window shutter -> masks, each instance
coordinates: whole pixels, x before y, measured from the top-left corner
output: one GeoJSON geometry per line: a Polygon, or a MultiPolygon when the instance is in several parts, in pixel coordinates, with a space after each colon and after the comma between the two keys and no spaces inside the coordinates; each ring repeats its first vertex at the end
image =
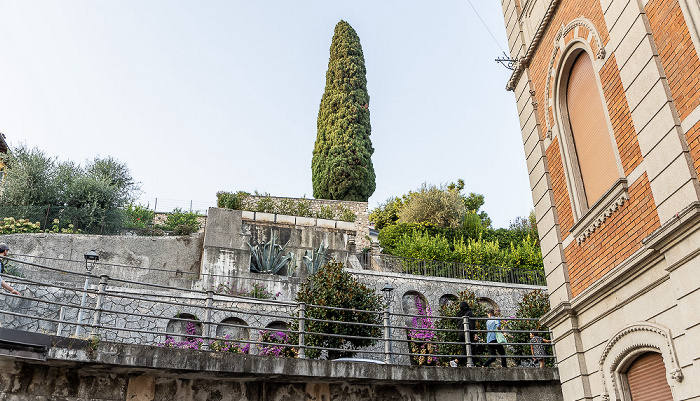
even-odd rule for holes
{"type": "Polygon", "coordinates": [[[591,60],[587,53],[581,52],[574,62],[569,77],[566,96],[567,109],[569,117],[575,150],[577,156],[587,202],[589,208],[620,178],[614,154],[606,117],[591,60]]]}
{"type": "Polygon", "coordinates": [[[627,376],[630,392],[632,397],[632,401],[673,401],[672,393],[667,381],[665,367],[662,356],[657,353],[649,352],[642,355],[635,360],[629,368],[627,372],[627,376]]]}

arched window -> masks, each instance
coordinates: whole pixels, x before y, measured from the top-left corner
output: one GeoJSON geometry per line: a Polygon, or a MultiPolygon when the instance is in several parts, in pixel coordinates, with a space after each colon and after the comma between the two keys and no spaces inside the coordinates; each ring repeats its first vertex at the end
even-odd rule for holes
{"type": "Polygon", "coordinates": [[[620,178],[608,128],[607,120],[597,83],[591,59],[586,52],[581,51],[574,61],[570,71],[566,91],[566,103],[574,149],[577,158],[586,201],[585,208],[589,208],[620,178]]]}
{"type": "Polygon", "coordinates": [[[634,360],[628,368],[626,373],[629,393],[631,400],[636,401],[673,401],[671,389],[666,378],[666,371],[662,355],[655,352],[648,352],[641,355],[634,360]]]}

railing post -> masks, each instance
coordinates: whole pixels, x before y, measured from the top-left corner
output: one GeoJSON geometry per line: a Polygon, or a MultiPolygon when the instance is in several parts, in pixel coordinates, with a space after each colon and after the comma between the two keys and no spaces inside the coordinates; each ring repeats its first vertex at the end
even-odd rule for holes
{"type": "Polygon", "coordinates": [[[467,359],[467,367],[474,367],[473,358],[472,359],[471,340],[470,335],[469,322],[467,316],[463,316],[462,322],[463,324],[463,330],[465,334],[465,347],[467,359]]]}
{"type": "Polygon", "coordinates": [[[62,335],[63,325],[63,321],[65,317],[65,306],[61,306],[59,314],[57,330],[56,334],[57,336],[61,336],[62,335]]]}
{"type": "Polygon", "coordinates": [[[98,327],[101,321],[101,314],[103,309],[104,297],[105,296],[107,283],[109,278],[108,275],[100,275],[100,282],[98,288],[98,293],[97,300],[95,308],[95,313],[93,317],[93,322],[90,337],[99,336],[98,327]]]}
{"type": "Polygon", "coordinates": [[[305,359],[305,315],[306,303],[300,301],[299,306],[299,310],[298,317],[299,315],[298,338],[298,347],[299,351],[298,354],[298,358],[305,359]]]}
{"type": "Polygon", "coordinates": [[[389,364],[392,362],[391,343],[391,336],[390,317],[390,313],[388,307],[384,312],[384,341],[385,363],[389,364]]]}
{"type": "Polygon", "coordinates": [[[85,278],[84,289],[83,293],[80,307],[78,312],[76,328],[75,333],[75,337],[80,338],[80,333],[82,326],[82,322],[83,310],[85,306],[87,299],[87,292],[89,285],[89,281],[92,276],[90,272],[85,278]]]}
{"type": "Polygon", "coordinates": [[[206,306],[205,314],[204,331],[204,336],[208,341],[211,336],[211,328],[212,324],[211,320],[212,318],[211,313],[213,305],[213,293],[212,289],[207,291],[206,306]]]}

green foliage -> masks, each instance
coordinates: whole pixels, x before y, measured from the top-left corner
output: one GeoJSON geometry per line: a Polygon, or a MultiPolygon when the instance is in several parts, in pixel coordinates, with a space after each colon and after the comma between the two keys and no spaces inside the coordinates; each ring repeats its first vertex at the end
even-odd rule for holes
{"type": "Polygon", "coordinates": [[[75,229],[74,225],[69,223],[63,225],[59,219],[54,219],[52,222],[51,231],[45,230],[51,233],[58,233],[67,234],[80,233],[81,231],[75,229]]]}
{"type": "Polygon", "coordinates": [[[227,208],[237,210],[242,210],[245,199],[251,194],[243,191],[233,192],[218,191],[216,195],[217,197],[217,207],[222,208],[227,208]]]}
{"type": "Polygon", "coordinates": [[[276,274],[289,263],[293,256],[291,252],[285,256],[284,251],[289,242],[287,242],[283,247],[276,243],[277,238],[275,233],[272,232],[270,240],[266,243],[259,243],[253,246],[248,243],[247,244],[251,250],[251,261],[250,268],[252,272],[268,274],[276,274]]]}
{"type": "Polygon", "coordinates": [[[486,229],[483,224],[481,217],[472,211],[468,211],[465,215],[462,221],[461,225],[460,230],[464,237],[469,238],[480,238],[484,233],[486,229]]]}
{"type": "MultiPolygon", "coordinates": [[[[92,233],[108,233],[116,231],[123,223],[123,214],[116,210],[131,202],[138,192],[139,188],[126,165],[111,157],[91,159],[81,166],[70,161],[58,161],[37,148],[28,149],[24,144],[1,156],[7,167],[0,203],[4,206],[25,208],[38,206],[44,209],[44,216],[38,221],[46,221],[51,208],[57,211],[62,210],[60,220],[73,224],[76,229],[92,233]]],[[[22,211],[17,209],[12,217],[19,218],[22,211]]]]}
{"type": "MultiPolygon", "coordinates": [[[[344,356],[352,353],[356,348],[373,345],[381,335],[380,325],[382,316],[379,312],[384,309],[381,297],[372,289],[362,284],[350,275],[343,267],[342,263],[331,261],[308,279],[302,286],[296,297],[296,301],[307,303],[306,318],[313,319],[328,320],[332,322],[307,320],[305,328],[308,333],[319,333],[305,335],[305,346],[347,349],[346,353],[334,351],[328,353],[332,358],[344,356]],[[319,308],[312,305],[340,308],[353,309],[365,312],[319,308]],[[371,324],[378,326],[364,326],[348,324],[338,324],[333,322],[347,322],[371,324]],[[349,338],[349,336],[370,337],[361,339],[349,338]],[[330,337],[322,334],[336,334],[340,337],[330,337]]],[[[306,350],[306,355],[311,358],[319,358],[320,350],[311,348],[306,350]]],[[[293,321],[291,331],[298,330],[298,321],[293,321]]]]}
{"type": "Polygon", "coordinates": [[[124,227],[134,229],[144,229],[153,224],[154,218],[154,211],[145,206],[130,203],[124,208],[125,214],[125,222],[124,227]]]}
{"type": "Polygon", "coordinates": [[[359,201],[366,201],[375,191],[375,174],[371,159],[374,150],[370,138],[371,131],[369,107],[369,96],[367,90],[365,62],[359,38],[353,28],[346,22],[341,20],[336,26],[330,49],[330,56],[326,78],[325,90],[322,97],[317,122],[317,136],[313,152],[312,165],[312,181],[314,198],[359,201]]]}
{"type": "Polygon", "coordinates": [[[375,223],[375,229],[381,230],[397,223],[399,219],[399,213],[404,203],[404,198],[392,197],[371,211],[369,215],[369,220],[375,223]]]}
{"type": "Polygon", "coordinates": [[[340,206],[338,209],[338,219],[341,221],[351,222],[355,222],[357,218],[356,214],[350,209],[346,207],[340,206]]]}
{"type": "Polygon", "coordinates": [[[256,201],[252,211],[258,212],[267,213],[276,213],[277,211],[276,205],[273,199],[269,196],[265,196],[256,201]]]}
{"type": "Polygon", "coordinates": [[[506,264],[511,267],[516,268],[538,269],[543,267],[543,258],[540,246],[528,235],[524,240],[516,245],[515,246],[512,242],[510,252],[507,253],[506,264]]]}
{"type": "MultiPolygon", "coordinates": [[[[522,300],[518,305],[515,318],[533,318],[538,320],[533,321],[502,320],[502,329],[507,330],[524,331],[521,333],[511,333],[512,338],[508,341],[516,343],[528,343],[530,340],[529,331],[548,331],[548,328],[540,325],[539,319],[547,313],[550,309],[550,304],[546,293],[540,290],[533,290],[525,295],[522,300]]],[[[529,345],[512,346],[515,355],[531,355],[532,353],[529,345]]],[[[537,335],[547,340],[551,339],[549,333],[537,333],[537,335]]],[[[545,349],[549,355],[552,353],[551,348],[545,344],[545,349]]],[[[546,360],[547,365],[552,365],[552,360],[546,360]]]]}
{"type": "Polygon", "coordinates": [[[394,251],[401,256],[418,259],[439,260],[445,261],[451,259],[452,252],[450,243],[447,239],[440,235],[432,236],[424,232],[414,230],[410,235],[404,235],[397,243],[394,251]]]}
{"type": "Polygon", "coordinates": [[[184,211],[180,208],[176,208],[166,216],[166,223],[163,229],[173,231],[173,234],[178,235],[189,235],[198,231],[199,227],[198,216],[197,212],[188,212],[184,211]]]}
{"type": "MultiPolygon", "coordinates": [[[[437,341],[442,342],[461,342],[465,339],[458,334],[464,331],[462,318],[457,316],[459,309],[460,302],[466,302],[472,310],[474,317],[481,318],[487,317],[486,308],[473,291],[466,289],[457,295],[457,300],[444,303],[440,308],[440,315],[444,317],[437,322],[436,328],[451,331],[438,332],[437,341]]],[[[449,344],[439,344],[437,353],[444,355],[461,355],[465,353],[465,348],[463,345],[449,344]]],[[[481,320],[476,320],[476,330],[486,330],[485,321],[481,320]]],[[[449,363],[449,358],[443,356],[442,363],[445,364],[449,363]]],[[[485,334],[476,334],[484,340],[485,334]]]]}
{"type": "Polygon", "coordinates": [[[308,200],[302,199],[297,200],[289,198],[283,198],[278,201],[276,207],[276,211],[278,214],[307,217],[313,214],[308,200]]]}
{"type": "Polygon", "coordinates": [[[408,202],[404,204],[399,213],[399,222],[408,223],[427,223],[442,227],[456,227],[460,225],[466,212],[466,208],[458,191],[450,190],[445,187],[437,187],[433,185],[423,184],[419,190],[410,194],[408,202]]]}
{"type": "Polygon", "coordinates": [[[327,261],[327,253],[328,247],[322,242],[316,250],[307,250],[303,258],[306,267],[309,274],[310,275],[316,274],[320,269],[327,261]]]}
{"type": "Polygon", "coordinates": [[[396,252],[396,247],[399,241],[407,235],[411,235],[415,231],[423,233],[426,233],[431,236],[442,235],[449,239],[452,237],[448,237],[449,232],[441,227],[437,227],[433,225],[424,223],[400,223],[393,225],[387,226],[380,231],[378,237],[379,241],[384,253],[400,256],[404,256],[396,252]]]}
{"type": "Polygon", "coordinates": [[[321,206],[315,216],[316,218],[327,219],[333,219],[334,215],[332,207],[327,205],[323,205],[325,206],[321,206]]]}
{"type": "Polygon", "coordinates": [[[35,233],[41,231],[41,227],[39,222],[33,223],[26,219],[19,219],[17,220],[13,217],[5,217],[0,223],[0,234],[28,233],[35,233]]]}
{"type": "Polygon", "coordinates": [[[470,238],[466,242],[461,239],[454,242],[454,247],[453,260],[457,262],[473,265],[490,266],[506,266],[506,254],[500,248],[498,242],[490,242],[479,239],[475,240],[470,238]]]}

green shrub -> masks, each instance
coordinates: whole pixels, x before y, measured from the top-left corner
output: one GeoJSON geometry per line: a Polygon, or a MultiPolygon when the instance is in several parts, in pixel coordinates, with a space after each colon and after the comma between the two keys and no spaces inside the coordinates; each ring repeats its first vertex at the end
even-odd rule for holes
{"type": "Polygon", "coordinates": [[[19,219],[17,220],[13,217],[5,217],[0,223],[0,234],[27,233],[35,233],[41,231],[41,226],[39,222],[33,223],[26,219],[19,219]]]}
{"type": "Polygon", "coordinates": [[[315,216],[317,218],[333,220],[334,216],[333,210],[331,206],[330,206],[325,205],[320,207],[319,211],[317,212],[315,216]]]}
{"type": "MultiPolygon", "coordinates": [[[[466,302],[472,310],[474,317],[481,318],[487,317],[486,308],[473,291],[466,289],[457,295],[457,300],[444,303],[440,308],[440,315],[444,317],[437,322],[437,328],[449,331],[438,332],[437,341],[442,342],[460,342],[459,332],[464,330],[462,318],[457,316],[460,308],[460,302],[466,302]]],[[[439,344],[438,354],[447,355],[464,355],[466,350],[464,345],[448,344],[439,344]]],[[[476,330],[486,330],[485,320],[478,320],[476,323],[476,330]]],[[[449,364],[451,358],[443,357],[442,364],[449,364]]],[[[477,336],[484,340],[485,334],[477,332],[477,336]]],[[[473,345],[472,350],[476,353],[477,347],[473,345]]]]}
{"type": "Polygon", "coordinates": [[[460,225],[467,210],[464,202],[459,192],[455,190],[451,190],[445,187],[437,187],[433,185],[424,184],[417,192],[410,193],[408,201],[403,206],[399,212],[399,221],[405,223],[428,223],[443,227],[456,227],[460,225]]]}
{"type": "Polygon", "coordinates": [[[485,241],[480,239],[474,240],[470,238],[465,242],[461,239],[454,242],[454,251],[451,259],[457,262],[473,265],[490,266],[505,266],[506,253],[500,249],[498,242],[485,241]]]}
{"type": "MultiPolygon", "coordinates": [[[[539,319],[547,313],[550,309],[550,305],[548,297],[544,291],[538,290],[533,290],[525,295],[518,305],[515,318],[533,318],[538,320],[528,321],[510,320],[506,319],[502,321],[502,329],[507,330],[524,331],[521,333],[513,333],[509,334],[509,342],[520,343],[528,343],[530,340],[529,331],[548,331],[548,328],[540,325],[539,319]]],[[[515,355],[533,355],[529,345],[516,345],[510,347],[515,355]]],[[[537,333],[537,335],[547,340],[551,339],[549,333],[537,333]]],[[[552,351],[551,347],[544,343],[547,354],[551,355],[552,351]]],[[[549,359],[545,361],[548,366],[552,366],[553,361],[549,359]]]]}
{"type": "Polygon", "coordinates": [[[277,213],[277,206],[275,202],[272,198],[268,196],[264,196],[256,201],[252,210],[256,212],[269,213],[277,213]]]}
{"type": "Polygon", "coordinates": [[[125,212],[125,221],[124,228],[140,229],[144,229],[149,227],[153,223],[154,219],[154,211],[148,209],[148,207],[140,205],[129,204],[124,210],[125,212]]]}
{"type": "Polygon", "coordinates": [[[232,192],[219,191],[216,195],[217,197],[217,207],[221,208],[225,208],[237,210],[242,210],[244,205],[245,200],[250,194],[244,191],[232,192]]]}
{"type": "Polygon", "coordinates": [[[516,245],[511,244],[511,249],[506,255],[506,264],[511,267],[515,268],[536,269],[542,269],[543,265],[543,259],[540,246],[528,235],[524,240],[516,245]]]}
{"type": "Polygon", "coordinates": [[[346,207],[342,206],[341,205],[338,209],[338,220],[349,222],[355,222],[355,221],[357,217],[355,213],[350,209],[346,207]]]}
{"type": "MultiPolygon", "coordinates": [[[[308,281],[302,285],[296,297],[296,302],[307,302],[306,318],[332,321],[331,322],[307,320],[305,328],[307,332],[304,338],[306,346],[347,349],[347,352],[329,351],[330,358],[346,356],[351,355],[357,348],[373,345],[381,335],[380,325],[383,318],[379,312],[383,310],[384,305],[380,295],[376,294],[374,290],[366,286],[350,275],[343,267],[342,263],[331,261],[325,265],[315,274],[309,277],[308,281]],[[370,324],[378,326],[365,326],[346,324],[337,324],[336,321],[370,324]],[[313,307],[312,305],[351,309],[356,311],[328,309],[313,307]],[[341,337],[329,337],[322,334],[335,334],[341,337]],[[351,336],[366,337],[361,339],[351,338],[351,336]],[[367,311],[367,313],[357,311],[367,311]]],[[[319,349],[307,349],[306,356],[312,358],[318,358],[321,354],[319,349]]],[[[292,331],[298,330],[298,320],[294,320],[291,326],[292,331]]]]}
{"type": "Polygon", "coordinates": [[[185,212],[180,208],[176,208],[166,216],[166,224],[163,229],[172,231],[176,235],[189,235],[199,230],[198,214],[194,212],[185,212]]]}
{"type": "Polygon", "coordinates": [[[451,238],[446,236],[448,230],[441,227],[437,227],[433,225],[424,223],[401,223],[389,226],[379,231],[378,238],[384,253],[399,256],[395,251],[395,247],[402,238],[407,235],[411,235],[414,231],[428,234],[432,236],[438,235],[442,235],[451,240],[451,238]]]}
{"type": "Polygon", "coordinates": [[[432,236],[426,233],[414,230],[410,235],[405,235],[399,240],[394,249],[395,254],[404,257],[419,259],[438,260],[443,261],[450,260],[452,253],[449,241],[440,235],[432,236]]]}
{"type": "Polygon", "coordinates": [[[371,211],[369,215],[369,220],[373,222],[376,229],[381,230],[392,225],[396,224],[399,218],[399,213],[404,204],[404,200],[408,198],[405,196],[402,198],[394,197],[387,199],[387,201],[371,211]]]}

